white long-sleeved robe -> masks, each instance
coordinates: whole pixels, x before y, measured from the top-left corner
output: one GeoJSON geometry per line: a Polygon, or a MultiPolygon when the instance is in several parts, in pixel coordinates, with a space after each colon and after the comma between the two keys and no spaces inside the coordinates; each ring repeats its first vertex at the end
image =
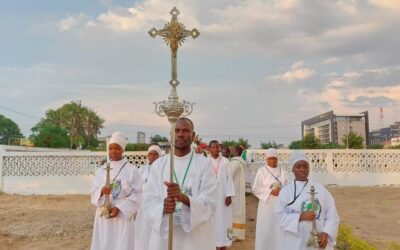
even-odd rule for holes
{"type": "Polygon", "coordinates": [[[106,167],[105,165],[97,169],[95,177],[93,182],[91,194],[91,203],[97,207],[95,217],[91,248],[93,250],[107,250],[111,249],[126,250],[130,250],[134,249],[134,217],[139,208],[142,198],[142,181],[137,168],[124,160],[110,162],[110,181],[112,182],[114,178],[125,163],[126,164],[115,179],[116,184],[112,191],[111,199],[113,206],[119,208],[120,211],[117,217],[108,219],[100,217],[101,211],[101,206],[104,204],[105,196],[100,197],[102,188],[105,184],[106,176],[106,167]]]}
{"type": "Polygon", "coordinates": [[[147,164],[142,166],[138,169],[143,181],[143,183],[146,183],[147,181],[148,175],[149,177],[151,165],[149,164],[147,164]]]}
{"type": "MultiPolygon", "coordinates": [[[[282,250],[309,250],[313,249],[306,246],[312,229],[312,221],[299,221],[301,212],[309,211],[311,202],[311,198],[309,193],[311,185],[309,181],[303,190],[303,185],[307,182],[296,181],[295,183],[291,182],[281,190],[278,200],[275,207],[275,213],[281,227],[284,231],[283,245],[282,250]],[[292,205],[286,206],[294,200],[294,185],[296,185],[296,196],[302,190],[299,196],[292,205]]],[[[314,186],[317,193],[316,196],[316,201],[318,208],[316,212],[317,217],[316,222],[318,232],[324,232],[328,234],[328,244],[325,250],[333,250],[336,243],[336,239],[338,231],[339,219],[334,200],[328,189],[317,183],[313,183],[314,186]]]]}
{"type": "MultiPolygon", "coordinates": [[[[147,250],[148,248],[151,230],[151,228],[144,216],[144,213],[143,206],[141,206],[137,214],[135,222],[135,250],[147,250]]],[[[143,188],[143,193],[145,192],[147,180],[151,170],[152,165],[148,164],[145,165],[139,168],[139,171],[141,175],[142,179],[144,183],[143,188]]]]}
{"type": "Polygon", "coordinates": [[[245,189],[245,179],[244,160],[240,157],[233,157],[230,162],[231,173],[233,177],[234,186],[235,190],[235,195],[232,200],[232,224],[233,234],[237,239],[241,240],[245,240],[246,218],[246,212],[245,189]]]}
{"type": "Polygon", "coordinates": [[[229,246],[232,244],[232,239],[228,236],[230,235],[229,230],[231,230],[232,224],[232,203],[228,208],[225,204],[225,198],[234,196],[235,192],[233,182],[233,180],[230,169],[229,160],[223,156],[219,156],[217,159],[211,158],[213,165],[214,172],[216,176],[218,185],[218,190],[217,209],[213,219],[213,223],[216,241],[216,247],[220,247],[229,246]]]}
{"type": "Polygon", "coordinates": [[[283,231],[280,227],[276,219],[274,212],[275,204],[279,197],[271,195],[271,191],[275,188],[271,186],[278,181],[270,174],[273,174],[280,182],[282,186],[286,185],[288,182],[287,172],[280,167],[272,168],[266,165],[258,169],[253,185],[252,190],[253,194],[259,199],[257,214],[256,233],[255,246],[255,250],[265,250],[267,245],[269,250],[281,250],[282,246],[283,231]]]}
{"type": "MultiPolygon", "coordinates": [[[[181,212],[179,217],[175,211],[174,215],[173,250],[215,250],[215,245],[214,232],[211,219],[214,214],[216,209],[217,187],[216,179],[213,173],[211,161],[202,155],[194,153],[192,161],[184,184],[181,188],[182,192],[189,196],[190,203],[190,207],[181,203],[181,212]]],[[[166,155],[158,159],[153,163],[145,190],[143,206],[144,215],[149,224],[152,228],[149,243],[149,250],[166,250],[168,241],[168,220],[169,216],[163,214],[164,199],[168,196],[164,181],[169,181],[170,167],[170,155],[166,155]]],[[[192,152],[182,157],[174,156],[174,165],[179,185],[181,186],[185,171],[189,163],[192,152]]]]}

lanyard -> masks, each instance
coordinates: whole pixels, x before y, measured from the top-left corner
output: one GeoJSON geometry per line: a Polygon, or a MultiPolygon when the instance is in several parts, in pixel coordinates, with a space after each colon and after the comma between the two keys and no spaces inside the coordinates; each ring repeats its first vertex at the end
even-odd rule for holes
{"type": "Polygon", "coordinates": [[[119,174],[128,162],[125,162],[118,172],[117,174],[113,179],[112,184],[118,176],[119,174]]]}
{"type": "Polygon", "coordinates": [[[293,201],[286,205],[285,207],[292,205],[297,199],[300,195],[304,189],[305,187],[308,183],[308,178],[306,182],[300,191],[298,195],[296,195],[296,180],[294,180],[294,197],[293,201]]]}
{"type": "Polygon", "coordinates": [[[213,160],[212,162],[214,171],[216,176],[218,176],[218,172],[220,165],[221,156],[219,156],[217,167],[217,169],[215,166],[213,160]]]}
{"type": "Polygon", "coordinates": [[[279,170],[279,175],[277,177],[274,175],[272,173],[268,168],[267,164],[266,167],[266,168],[270,175],[283,186],[282,182],[278,179],[280,177],[281,173],[281,170],[278,166],[279,170]]]}
{"type": "MultiPolygon", "coordinates": [[[[192,151],[190,159],[185,171],[184,178],[183,176],[182,185],[181,183],[180,188],[183,188],[187,175],[189,168],[190,168],[194,153],[194,151],[192,151]]],[[[179,186],[179,182],[174,168],[174,175],[176,183],[178,183],[179,186]]]]}

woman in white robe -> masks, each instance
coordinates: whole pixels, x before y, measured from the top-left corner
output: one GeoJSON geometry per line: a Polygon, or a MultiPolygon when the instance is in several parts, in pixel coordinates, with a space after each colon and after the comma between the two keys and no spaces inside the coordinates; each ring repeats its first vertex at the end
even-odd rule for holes
{"type": "Polygon", "coordinates": [[[110,164],[110,188],[105,187],[106,175],[106,165],[99,168],[96,172],[92,187],[91,196],[91,203],[97,207],[95,217],[91,248],[93,250],[108,250],[112,249],[125,250],[130,250],[134,249],[134,217],[140,205],[142,197],[142,183],[140,175],[137,168],[125,160],[122,155],[127,142],[127,137],[120,132],[114,132],[108,145],[110,164]],[[101,209],[105,201],[105,195],[110,195],[112,205],[110,218],[105,218],[105,216],[101,216],[101,209]]]}
{"type": "Polygon", "coordinates": [[[278,153],[276,149],[272,148],[267,150],[266,157],[266,165],[258,169],[252,189],[253,194],[259,199],[257,214],[255,250],[262,250],[266,249],[271,250],[282,250],[282,242],[283,232],[278,223],[275,217],[274,210],[276,201],[278,200],[279,193],[282,187],[288,183],[288,178],[287,173],[285,170],[278,166],[278,153]]]}
{"type": "Polygon", "coordinates": [[[310,168],[308,159],[304,152],[300,151],[295,151],[290,158],[290,165],[295,176],[295,180],[287,185],[281,190],[278,201],[275,208],[275,213],[281,227],[284,231],[283,245],[282,250],[307,250],[316,249],[307,245],[312,229],[312,221],[316,219],[316,227],[318,234],[318,239],[319,249],[333,250],[336,243],[336,238],[338,233],[339,219],[334,200],[331,194],[326,188],[319,184],[314,182],[308,178],[310,168]],[[314,185],[316,193],[315,198],[316,211],[313,210],[313,206],[311,200],[310,189],[314,185]]]}
{"type": "Polygon", "coordinates": [[[218,141],[214,141],[209,142],[210,157],[213,167],[213,171],[217,179],[218,190],[217,209],[213,219],[213,223],[217,249],[226,249],[226,247],[232,245],[232,207],[231,205],[232,201],[231,197],[235,195],[233,180],[230,170],[229,160],[221,155],[220,154],[220,149],[218,141]]]}
{"type": "MultiPolygon", "coordinates": [[[[151,230],[150,226],[144,217],[144,211],[141,205],[135,221],[135,250],[147,250],[148,248],[151,230]]],[[[148,164],[145,165],[139,168],[139,171],[141,175],[142,179],[144,183],[143,188],[143,192],[144,192],[149,175],[154,161],[158,159],[161,155],[161,151],[160,147],[156,145],[151,145],[147,151],[148,155],[148,164]]]]}

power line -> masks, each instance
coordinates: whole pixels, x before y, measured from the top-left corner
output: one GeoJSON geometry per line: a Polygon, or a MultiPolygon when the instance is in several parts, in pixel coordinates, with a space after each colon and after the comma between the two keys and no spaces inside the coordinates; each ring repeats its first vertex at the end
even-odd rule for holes
{"type": "Polygon", "coordinates": [[[28,117],[34,119],[38,119],[40,120],[41,118],[31,115],[23,113],[7,107],[2,105],[0,105],[0,108],[3,108],[4,109],[20,115],[23,116],[28,117]]]}

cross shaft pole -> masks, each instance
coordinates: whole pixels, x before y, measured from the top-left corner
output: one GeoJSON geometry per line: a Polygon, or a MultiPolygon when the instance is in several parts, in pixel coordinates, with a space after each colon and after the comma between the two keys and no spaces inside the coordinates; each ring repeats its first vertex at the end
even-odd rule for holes
{"type": "MultiPolygon", "coordinates": [[[[165,24],[163,29],[159,30],[153,28],[148,32],[152,37],[161,36],[164,40],[171,50],[171,79],[169,82],[172,88],[167,101],[155,103],[155,111],[160,116],[167,116],[168,120],[170,123],[170,172],[169,181],[173,183],[175,146],[175,128],[177,119],[182,116],[188,116],[193,110],[193,104],[184,100],[183,102],[180,101],[177,92],[177,87],[179,83],[177,72],[177,56],[178,48],[182,45],[186,38],[190,36],[195,39],[200,35],[199,31],[197,29],[187,30],[183,24],[179,22],[177,17],[180,12],[175,6],[170,12],[171,16],[172,16],[171,21],[165,24]]],[[[173,214],[169,214],[168,250],[173,250],[173,214]]]]}

